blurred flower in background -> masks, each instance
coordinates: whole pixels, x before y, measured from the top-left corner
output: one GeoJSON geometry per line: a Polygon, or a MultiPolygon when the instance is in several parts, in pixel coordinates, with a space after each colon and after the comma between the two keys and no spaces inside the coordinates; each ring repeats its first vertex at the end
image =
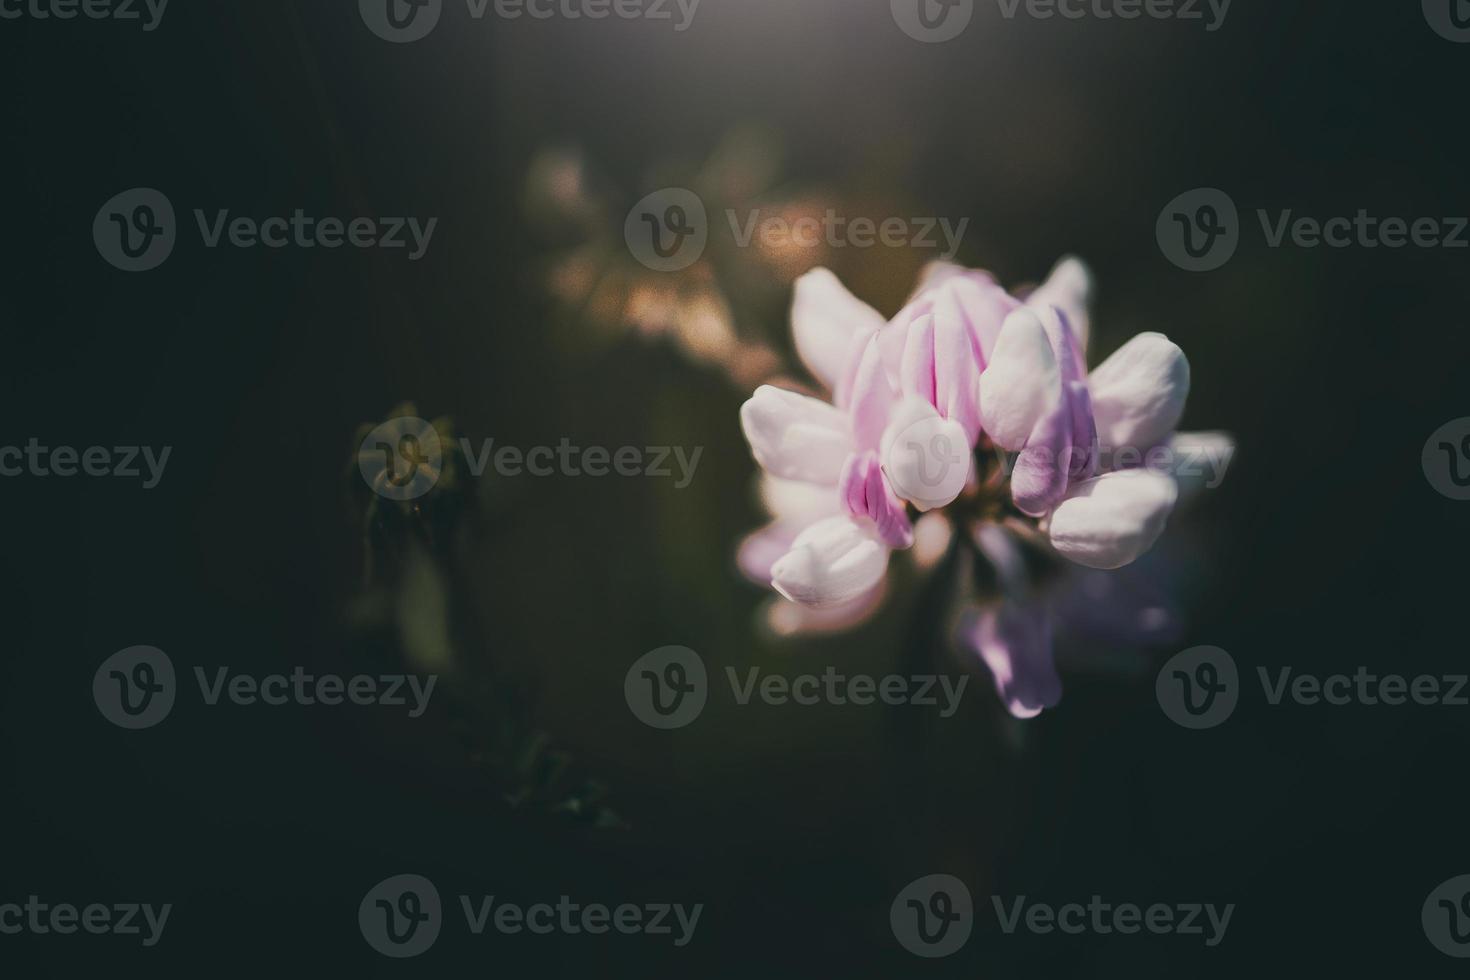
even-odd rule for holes
{"type": "Polygon", "coordinates": [[[742,227],[754,216],[790,227],[804,221],[820,223],[829,213],[900,213],[896,205],[856,199],[827,187],[796,187],[782,177],[785,152],[775,134],[749,125],[729,131],[701,163],[666,161],[650,165],[635,191],[618,187],[575,148],[545,148],[529,165],[524,203],[531,226],[554,250],[538,274],[555,305],[559,330],[570,346],[587,346],[629,335],[648,340],[667,338],[692,362],[720,370],[743,390],[784,370],[789,339],[784,335],[785,308],[793,281],[818,266],[859,267],[861,256],[845,255],[828,240],[756,234],[744,242],[729,226],[732,214],[742,227]],[[676,272],[653,271],[636,260],[625,243],[624,225],[631,207],[650,190],[672,187],[689,188],[705,206],[710,227],[707,247],[698,261],[676,272]]]}

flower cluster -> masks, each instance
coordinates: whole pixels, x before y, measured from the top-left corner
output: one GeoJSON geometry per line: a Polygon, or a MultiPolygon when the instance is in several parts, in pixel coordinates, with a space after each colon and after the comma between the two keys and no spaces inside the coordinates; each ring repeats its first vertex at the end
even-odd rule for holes
{"type": "Polygon", "coordinates": [[[954,534],[963,537],[994,568],[995,595],[978,596],[962,622],[961,639],[988,667],[1011,714],[1027,718],[1056,703],[1061,693],[1052,659],[1050,610],[1025,567],[1024,549],[1033,546],[1089,569],[1116,569],[1131,563],[1155,544],[1178,497],[1178,482],[1168,470],[1114,462],[1147,459],[1151,450],[1221,440],[1221,436],[1176,434],[1191,380],[1184,352],[1160,333],[1140,333],[1090,373],[1086,366],[1092,278],[1080,260],[1064,259],[1041,286],[1019,299],[983,272],[941,263],[929,267],[911,301],[890,321],[853,296],[826,270],[818,269],[797,280],[791,320],[797,354],[830,395],[826,399],[765,385],[741,407],[742,428],[763,473],[762,496],[775,519],[743,543],[738,560],[747,575],[774,588],[786,601],[782,613],[792,628],[844,628],[866,617],[881,601],[891,552],[912,549],[923,559],[954,534]]]}

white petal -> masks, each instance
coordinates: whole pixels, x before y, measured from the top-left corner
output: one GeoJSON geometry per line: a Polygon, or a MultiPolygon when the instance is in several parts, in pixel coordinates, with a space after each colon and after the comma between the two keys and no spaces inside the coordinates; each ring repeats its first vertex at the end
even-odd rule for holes
{"type": "Polygon", "coordinates": [[[825,519],[804,530],[795,540],[790,551],[776,562],[772,570],[772,585],[780,594],[793,601],[812,606],[829,606],[855,599],[878,585],[884,579],[890,550],[870,532],[846,515],[825,519]]]}
{"type": "Polygon", "coordinates": [[[1027,304],[1034,307],[1056,306],[1064,313],[1078,341],[1079,348],[1085,353],[1089,339],[1091,303],[1094,290],[1092,274],[1084,262],[1073,256],[1067,256],[1058,262],[1044,283],[1027,298],[1027,304]]]}
{"type": "Polygon", "coordinates": [[[757,462],[768,472],[777,477],[835,486],[846,458],[853,446],[846,415],[831,405],[814,398],[763,384],[741,408],[742,427],[757,462]]]}
{"type": "Polygon", "coordinates": [[[883,471],[894,491],[923,511],[945,506],[954,500],[963,489],[969,477],[973,463],[965,431],[957,422],[941,418],[932,405],[918,397],[908,397],[900,404],[882,438],[881,458],[883,471]]]}
{"type": "Polygon", "coordinates": [[[1067,558],[1087,567],[1109,569],[1129,564],[1149,549],[1161,534],[1177,497],[1176,483],[1171,476],[1143,469],[1135,469],[1111,473],[1077,484],[1051,515],[1049,532],[1052,545],[1067,558]]]}
{"type": "Polygon", "coordinates": [[[796,281],[791,315],[795,346],[802,361],[816,378],[832,390],[846,376],[858,351],[857,340],[882,327],[885,321],[881,314],[853,296],[829,269],[819,268],[805,274],[796,281]]]}
{"type": "Polygon", "coordinates": [[[1111,449],[1126,447],[1148,448],[1166,439],[1181,418],[1190,387],[1190,367],[1182,350],[1160,333],[1143,333],[1134,337],[1092,372],[1089,383],[1100,444],[1111,449]]]}
{"type": "Polygon", "coordinates": [[[912,296],[916,296],[925,291],[939,286],[946,282],[969,274],[971,270],[962,265],[945,260],[934,260],[925,265],[921,270],[912,296]]]}
{"type": "Polygon", "coordinates": [[[833,487],[801,481],[780,479],[769,474],[762,474],[759,486],[760,499],[772,517],[797,524],[803,528],[823,518],[842,512],[841,500],[833,487]]]}
{"type": "Polygon", "coordinates": [[[1021,449],[1043,415],[1054,406],[1060,390],[1060,379],[1056,360],[1042,324],[1033,310],[1023,308],[1015,311],[1005,320],[990,361],[980,379],[980,409],[983,428],[998,445],[1012,452],[1021,449]]]}

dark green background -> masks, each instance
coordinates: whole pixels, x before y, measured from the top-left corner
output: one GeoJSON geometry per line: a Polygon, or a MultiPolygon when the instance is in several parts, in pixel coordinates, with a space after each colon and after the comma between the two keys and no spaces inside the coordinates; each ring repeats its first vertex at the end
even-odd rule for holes
{"type": "MultiPolygon", "coordinates": [[[[1067,678],[1066,697],[1013,744],[987,690],[917,742],[883,711],[712,706],[694,726],[669,736],[638,724],[620,697],[627,664],[665,643],[693,646],[712,667],[887,673],[904,655],[912,588],[861,633],[793,646],[771,646],[749,624],[760,595],[733,572],[733,543],[760,520],[736,414],[744,395],[658,344],[571,353],[554,341],[533,267],[545,250],[521,214],[524,168],[541,145],[572,142],[632,193],[653,159],[704,154],[733,123],[760,121],[786,138],[792,180],[884,187],[923,214],[972,218],[964,259],[1014,281],[1038,278],[1063,251],[1087,257],[1100,281],[1094,360],[1140,329],[1164,330],[1190,354],[1195,379],[1185,427],[1231,429],[1241,446],[1225,486],[1200,504],[1195,559],[1208,574],[1186,642],[1223,645],[1243,670],[1463,672],[1465,508],[1432,492],[1419,469],[1421,444],[1443,422],[1465,414],[1467,251],[1267,249],[1251,214],[1258,207],[1315,215],[1466,215],[1463,101],[1470,51],[1433,35],[1415,3],[1236,2],[1222,31],[1171,21],[1006,21],[985,1],[964,37],[939,47],[906,39],[878,0],[704,0],[688,33],[645,22],[471,22],[453,2],[433,36],[399,48],[368,34],[351,3],[172,2],[158,32],[104,22],[0,22],[0,106],[6,210],[0,242],[0,444],[172,445],[168,474],[155,491],[110,480],[3,480],[7,636],[0,668],[0,900],[174,902],[163,943],[148,951],[119,938],[0,936],[0,970],[8,976],[582,976],[1168,977],[1459,973],[1421,934],[1419,905],[1437,883],[1470,870],[1464,819],[1466,708],[1264,707],[1257,688],[1222,729],[1185,733],[1158,712],[1151,675],[1067,678]],[[127,734],[104,722],[87,695],[97,663],[125,645],[156,644],[181,668],[395,670],[343,625],[363,560],[347,466],[355,428],[405,399],[496,443],[706,446],[696,482],[560,479],[484,490],[491,502],[465,552],[460,583],[486,645],[468,652],[527,681],[534,719],[606,782],[627,831],[597,831],[509,806],[469,757],[444,710],[407,723],[393,712],[179,707],[158,729],[127,734]],[[432,952],[403,964],[380,959],[357,934],[356,903],[383,876],[427,874],[445,896],[706,903],[694,945],[680,951],[649,937],[470,937],[452,919],[432,952]],[[426,259],[372,251],[204,250],[190,230],[162,269],[128,276],[101,262],[88,231],[101,201],[139,184],[164,189],[180,211],[440,216],[426,259]],[[1226,943],[1208,951],[1192,937],[1002,937],[987,909],[991,893],[1049,901],[1236,902],[1226,943]],[[913,960],[890,937],[887,903],[911,879],[944,870],[966,879],[982,908],[970,945],[942,963],[913,960]],[[1248,219],[1233,262],[1205,276],[1174,269],[1153,241],[1159,208],[1197,185],[1225,188],[1248,219]]],[[[891,315],[904,287],[897,282],[865,295],[891,315]]]]}

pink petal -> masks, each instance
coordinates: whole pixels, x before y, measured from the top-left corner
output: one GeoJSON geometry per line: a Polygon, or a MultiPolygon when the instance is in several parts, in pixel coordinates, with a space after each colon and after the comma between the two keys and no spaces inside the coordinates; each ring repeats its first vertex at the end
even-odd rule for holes
{"type": "Polygon", "coordinates": [[[1070,400],[1059,392],[1056,404],[1039,423],[1016,459],[1011,477],[1012,497],[1017,507],[1024,513],[1034,517],[1043,516],[1059,503],[1067,493],[1069,469],[1072,456],[1073,415],[1070,400]]]}
{"type": "Polygon", "coordinates": [[[879,338],[875,336],[869,339],[862,354],[853,385],[850,408],[855,445],[860,450],[874,450],[878,448],[881,437],[898,396],[891,383],[882,360],[879,338]]]}
{"type": "Polygon", "coordinates": [[[1061,310],[1076,337],[1079,353],[1085,355],[1090,336],[1091,304],[1094,290],[1092,274],[1084,262],[1074,256],[1067,256],[1058,262],[1045,282],[1027,297],[1027,305],[1037,309],[1054,306],[1061,310]]]}
{"type": "Polygon", "coordinates": [[[790,550],[791,546],[802,527],[789,521],[775,521],[745,537],[738,547],[736,555],[737,566],[745,577],[758,585],[769,586],[771,582],[771,570],[775,563],[790,550]]]}
{"type": "Polygon", "coordinates": [[[1019,302],[985,273],[973,273],[960,277],[951,278],[933,293],[935,313],[955,315],[963,322],[972,341],[978,361],[983,370],[994,350],[1005,319],[1020,306],[1019,302]]]}
{"type": "Polygon", "coordinates": [[[918,397],[937,408],[936,383],[937,366],[936,361],[934,316],[927,313],[913,319],[907,331],[900,370],[900,388],[904,395],[918,397]]]}
{"type": "Polygon", "coordinates": [[[913,543],[913,530],[903,503],[889,486],[882,472],[877,452],[870,451],[850,456],[839,484],[839,495],[851,517],[871,522],[880,538],[891,549],[908,549],[913,543]]]}
{"type": "Polygon", "coordinates": [[[909,329],[900,374],[901,388],[905,396],[918,396],[936,407],[941,417],[957,422],[964,431],[967,446],[974,447],[980,433],[979,384],[982,363],[978,351],[958,311],[951,309],[947,312],[926,314],[914,320],[909,329]]]}
{"type": "Polygon", "coordinates": [[[791,314],[794,339],[798,355],[813,375],[830,389],[835,389],[848,373],[864,338],[884,326],[884,319],[879,313],[852,295],[829,270],[819,267],[796,280],[791,314]]]}

